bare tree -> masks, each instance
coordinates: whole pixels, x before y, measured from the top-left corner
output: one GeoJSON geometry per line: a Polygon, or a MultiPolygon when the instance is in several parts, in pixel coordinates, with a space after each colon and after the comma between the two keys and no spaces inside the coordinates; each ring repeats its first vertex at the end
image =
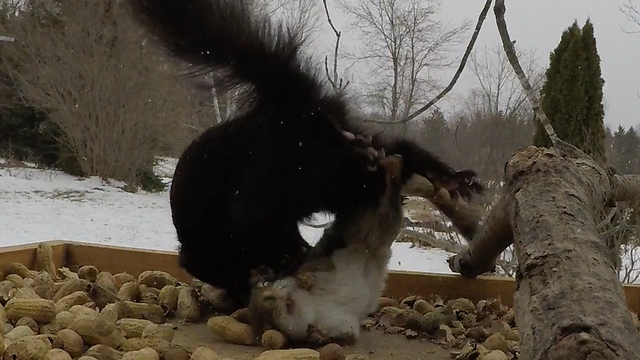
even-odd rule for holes
{"type": "Polygon", "coordinates": [[[416,0],[358,0],[353,4],[343,0],[338,0],[339,5],[353,17],[352,26],[361,34],[362,47],[354,50],[359,56],[350,56],[351,60],[368,64],[369,72],[365,72],[363,83],[370,107],[389,121],[396,122],[408,116],[420,104],[427,102],[428,95],[438,87],[437,81],[431,76],[434,70],[447,68],[454,63],[448,56],[453,47],[461,41],[464,33],[469,27],[468,21],[459,26],[450,27],[433,18],[440,4],[435,0],[424,1],[416,0]]]}
{"type": "Polygon", "coordinates": [[[65,135],[63,140],[76,156],[84,174],[135,182],[140,171],[149,168],[156,154],[163,147],[163,141],[179,135],[175,119],[189,116],[182,105],[190,100],[185,88],[176,80],[170,63],[162,61],[156,49],[145,45],[141,32],[119,6],[119,2],[80,0],[66,1],[28,0],[2,26],[2,31],[16,37],[17,41],[3,48],[3,65],[20,90],[23,100],[37,108],[45,110],[51,121],[58,125],[65,135]]]}
{"type": "MultiPolygon", "coordinates": [[[[470,70],[473,74],[478,86],[475,90],[479,98],[468,104],[470,110],[498,114],[508,117],[521,111],[525,108],[530,109],[525,93],[503,50],[499,45],[492,48],[485,48],[480,51],[475,49],[470,59],[470,70]]],[[[538,64],[534,49],[525,53],[517,52],[518,56],[525,65],[525,72],[529,78],[535,91],[540,91],[544,78],[544,69],[538,64]]]]}

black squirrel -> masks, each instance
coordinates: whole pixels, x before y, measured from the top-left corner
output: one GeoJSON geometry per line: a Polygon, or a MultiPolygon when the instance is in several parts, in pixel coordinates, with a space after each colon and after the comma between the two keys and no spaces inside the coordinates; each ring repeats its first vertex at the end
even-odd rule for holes
{"type": "MultiPolygon", "coordinates": [[[[246,100],[246,110],[234,118],[206,130],[188,146],[178,161],[170,191],[172,218],[180,244],[179,259],[181,267],[200,280],[222,289],[241,307],[249,302],[251,271],[261,266],[272,269],[278,277],[291,275],[305,260],[312,247],[299,235],[298,222],[318,211],[332,212],[337,220],[368,204],[375,206],[384,192],[385,185],[374,176],[376,149],[384,149],[388,155],[399,154],[403,159],[401,179],[404,184],[414,174],[422,175],[439,188],[446,188],[454,197],[459,195],[466,199],[484,191],[473,170],[457,171],[414,142],[404,138],[390,139],[375,135],[367,141],[366,131],[354,123],[345,94],[326,90],[309,58],[302,55],[303,39],[265,16],[254,13],[247,0],[128,0],[130,13],[173,55],[204,71],[217,71],[216,85],[229,88],[241,84],[251,84],[252,90],[246,100]]],[[[337,242],[327,247],[327,252],[345,245],[337,242]]]]}

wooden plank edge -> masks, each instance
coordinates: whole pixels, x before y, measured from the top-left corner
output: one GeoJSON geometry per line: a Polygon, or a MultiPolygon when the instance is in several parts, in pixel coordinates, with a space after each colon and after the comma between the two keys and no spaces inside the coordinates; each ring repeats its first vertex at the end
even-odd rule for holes
{"type": "Polygon", "coordinates": [[[179,266],[177,258],[177,251],[168,251],[144,249],[129,247],[103,245],[78,242],[71,242],[67,244],[67,266],[72,269],[85,265],[94,265],[101,271],[107,271],[113,273],[125,272],[137,277],[141,273],[146,270],[157,270],[164,271],[170,274],[180,281],[188,283],[192,280],[191,276],[179,266]]]}
{"type": "MultiPolygon", "coordinates": [[[[500,297],[503,304],[513,307],[513,297],[515,290],[515,279],[506,277],[480,276],[474,279],[465,278],[455,274],[444,274],[398,271],[390,271],[385,290],[385,296],[400,297],[411,295],[419,295],[428,299],[439,296],[445,300],[465,297],[476,303],[480,300],[500,297]]],[[[636,313],[640,313],[640,285],[624,284],[623,288],[629,309],[636,313]]]]}
{"type": "Polygon", "coordinates": [[[513,296],[515,289],[515,282],[512,278],[485,276],[481,276],[474,279],[465,278],[459,275],[402,271],[390,271],[388,277],[384,295],[396,298],[400,298],[412,295],[419,295],[426,299],[432,299],[438,296],[445,300],[460,298],[467,298],[475,303],[483,299],[490,299],[500,297],[502,303],[509,306],[513,306],[513,296]]]}
{"type": "Polygon", "coordinates": [[[53,248],[53,259],[56,266],[61,267],[66,264],[66,253],[67,241],[53,240],[51,241],[37,242],[11,246],[0,247],[0,275],[3,279],[11,265],[16,262],[22,263],[31,269],[35,267],[35,259],[36,249],[40,243],[47,243],[53,248]]]}
{"type": "MultiPolygon", "coordinates": [[[[178,266],[177,251],[169,251],[142,249],[130,247],[105,245],[73,241],[47,241],[54,250],[54,261],[57,266],[65,266],[73,268],[89,264],[96,266],[99,270],[113,273],[126,272],[136,276],[146,270],[159,270],[168,272],[182,282],[190,282],[192,277],[178,266]]],[[[419,295],[427,299],[439,296],[445,300],[464,297],[476,302],[482,299],[500,298],[505,305],[512,306],[515,283],[513,278],[486,276],[470,279],[453,274],[444,274],[404,271],[390,271],[388,277],[384,295],[399,298],[411,295],[419,295]]],[[[36,246],[40,243],[32,243],[18,246],[0,247],[0,272],[5,272],[13,262],[20,262],[33,266],[36,246]]],[[[625,285],[623,287],[629,309],[640,314],[640,285],[625,285]]]]}

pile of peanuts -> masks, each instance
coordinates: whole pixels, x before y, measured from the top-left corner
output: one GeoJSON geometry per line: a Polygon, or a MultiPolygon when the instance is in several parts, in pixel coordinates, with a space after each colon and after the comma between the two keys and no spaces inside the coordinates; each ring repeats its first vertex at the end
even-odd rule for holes
{"type": "MultiPolygon", "coordinates": [[[[90,265],[84,265],[73,271],[65,267],[57,268],[53,261],[53,250],[49,244],[42,243],[37,246],[34,270],[21,263],[13,263],[0,277],[0,360],[196,360],[234,360],[218,355],[212,348],[204,346],[189,350],[173,342],[177,327],[166,320],[174,318],[193,323],[200,322],[211,314],[207,321],[207,326],[213,336],[235,344],[253,345],[254,338],[249,325],[241,321],[244,311],[238,311],[231,316],[219,315],[225,308],[222,291],[197,281],[186,285],[164,271],[145,271],[137,277],[127,273],[112,274],[90,265]]],[[[256,358],[260,360],[277,359],[346,359],[341,350],[330,346],[320,351],[308,349],[281,349],[285,343],[284,335],[274,330],[263,334],[262,344],[266,350],[256,358]]]]}

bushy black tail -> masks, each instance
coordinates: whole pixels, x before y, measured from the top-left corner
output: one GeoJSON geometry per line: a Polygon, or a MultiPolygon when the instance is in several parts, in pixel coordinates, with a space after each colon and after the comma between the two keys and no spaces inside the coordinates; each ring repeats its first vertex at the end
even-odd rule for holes
{"type": "Polygon", "coordinates": [[[322,97],[323,89],[311,67],[302,57],[300,50],[303,40],[298,36],[289,32],[283,25],[274,25],[267,16],[260,15],[252,11],[246,0],[129,0],[130,9],[134,17],[150,31],[175,57],[183,59],[193,65],[204,67],[211,70],[229,70],[222,73],[223,77],[217,81],[229,86],[244,82],[253,85],[259,102],[274,104],[280,103],[305,105],[322,97]]]}

